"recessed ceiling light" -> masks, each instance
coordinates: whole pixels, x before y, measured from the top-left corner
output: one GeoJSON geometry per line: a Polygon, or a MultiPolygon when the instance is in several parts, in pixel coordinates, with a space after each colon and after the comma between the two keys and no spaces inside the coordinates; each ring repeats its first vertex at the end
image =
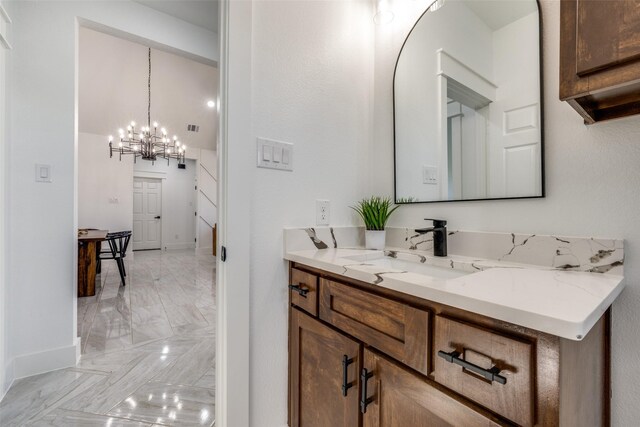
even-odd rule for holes
{"type": "Polygon", "coordinates": [[[215,101],[211,100],[210,99],[207,103],[207,106],[210,108],[214,108],[215,106],[215,101]]]}

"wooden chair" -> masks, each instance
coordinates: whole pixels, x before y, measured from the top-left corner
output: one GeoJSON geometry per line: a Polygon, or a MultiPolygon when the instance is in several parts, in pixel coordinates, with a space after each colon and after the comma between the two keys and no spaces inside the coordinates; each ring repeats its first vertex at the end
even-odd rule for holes
{"type": "Polygon", "coordinates": [[[126,286],[125,278],[126,274],[124,260],[128,246],[132,233],[131,231],[124,231],[120,232],[108,233],[105,240],[109,246],[108,250],[103,250],[99,252],[98,257],[97,271],[100,272],[101,268],[101,261],[107,259],[112,259],[116,261],[120,275],[122,285],[126,286]]]}

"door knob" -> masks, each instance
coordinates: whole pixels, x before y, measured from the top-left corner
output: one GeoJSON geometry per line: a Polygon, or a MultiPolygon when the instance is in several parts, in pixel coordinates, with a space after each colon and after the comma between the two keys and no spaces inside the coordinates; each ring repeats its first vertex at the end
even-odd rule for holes
{"type": "Polygon", "coordinates": [[[160,216],[155,216],[155,219],[159,219],[162,217],[160,216]]]}

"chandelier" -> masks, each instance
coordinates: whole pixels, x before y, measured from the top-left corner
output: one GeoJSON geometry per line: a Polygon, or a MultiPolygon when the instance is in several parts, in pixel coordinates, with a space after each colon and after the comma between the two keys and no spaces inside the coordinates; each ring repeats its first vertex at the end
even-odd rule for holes
{"type": "Polygon", "coordinates": [[[149,65],[148,74],[148,106],[147,125],[136,128],[136,122],[132,120],[126,129],[119,128],[119,141],[114,148],[114,139],[112,135],[109,136],[109,145],[110,159],[116,151],[121,162],[123,155],[133,155],[135,164],[137,157],[154,162],[159,158],[167,159],[167,165],[172,158],[177,160],[179,164],[184,164],[186,151],[187,147],[179,141],[177,136],[169,137],[165,128],[158,129],[159,126],[157,122],[151,122],[151,48],[148,49],[148,61],[149,65]]]}

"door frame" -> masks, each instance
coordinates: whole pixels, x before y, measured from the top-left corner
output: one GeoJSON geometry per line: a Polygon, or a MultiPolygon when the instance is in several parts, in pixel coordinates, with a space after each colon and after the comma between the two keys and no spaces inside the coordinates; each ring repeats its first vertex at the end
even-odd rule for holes
{"type": "MultiPolygon", "coordinates": [[[[11,375],[7,375],[5,361],[5,356],[7,345],[6,333],[7,325],[7,313],[6,306],[7,302],[6,293],[6,251],[5,246],[6,234],[5,225],[6,217],[5,213],[6,209],[5,205],[6,166],[6,106],[5,99],[6,93],[5,89],[6,85],[6,52],[11,51],[11,46],[0,43],[0,68],[0,90],[3,94],[0,98],[0,402],[9,388],[10,379],[11,375]]],[[[0,1],[0,20],[3,20],[7,26],[11,23],[11,19],[0,1]]],[[[0,36],[4,41],[6,34],[0,32],[0,36]]]]}
{"type": "Polygon", "coordinates": [[[251,129],[247,124],[251,117],[252,1],[221,0],[219,18],[220,54],[220,116],[218,158],[218,255],[222,254],[221,247],[226,247],[227,259],[224,263],[221,256],[216,257],[217,271],[216,285],[217,315],[216,350],[216,425],[220,427],[250,426],[250,357],[250,248],[251,198],[253,167],[253,149],[251,129]]]}
{"type": "MultiPolygon", "coordinates": [[[[162,183],[166,178],[166,173],[162,172],[156,172],[158,173],[141,171],[139,172],[134,170],[133,179],[134,184],[135,183],[136,178],[149,179],[157,180],[161,186],[161,221],[165,217],[165,205],[164,200],[166,197],[165,191],[166,186],[162,183]]],[[[160,250],[165,250],[165,243],[164,238],[165,234],[163,231],[163,223],[161,222],[160,230],[160,250]]],[[[139,250],[134,248],[135,244],[132,237],[131,246],[131,250],[134,251],[139,250]]],[[[133,216],[134,214],[132,210],[132,230],[133,228],[133,216]]],[[[133,187],[131,195],[133,198],[133,187]]],[[[158,250],[156,249],[149,249],[152,250],[158,250]]]]}

